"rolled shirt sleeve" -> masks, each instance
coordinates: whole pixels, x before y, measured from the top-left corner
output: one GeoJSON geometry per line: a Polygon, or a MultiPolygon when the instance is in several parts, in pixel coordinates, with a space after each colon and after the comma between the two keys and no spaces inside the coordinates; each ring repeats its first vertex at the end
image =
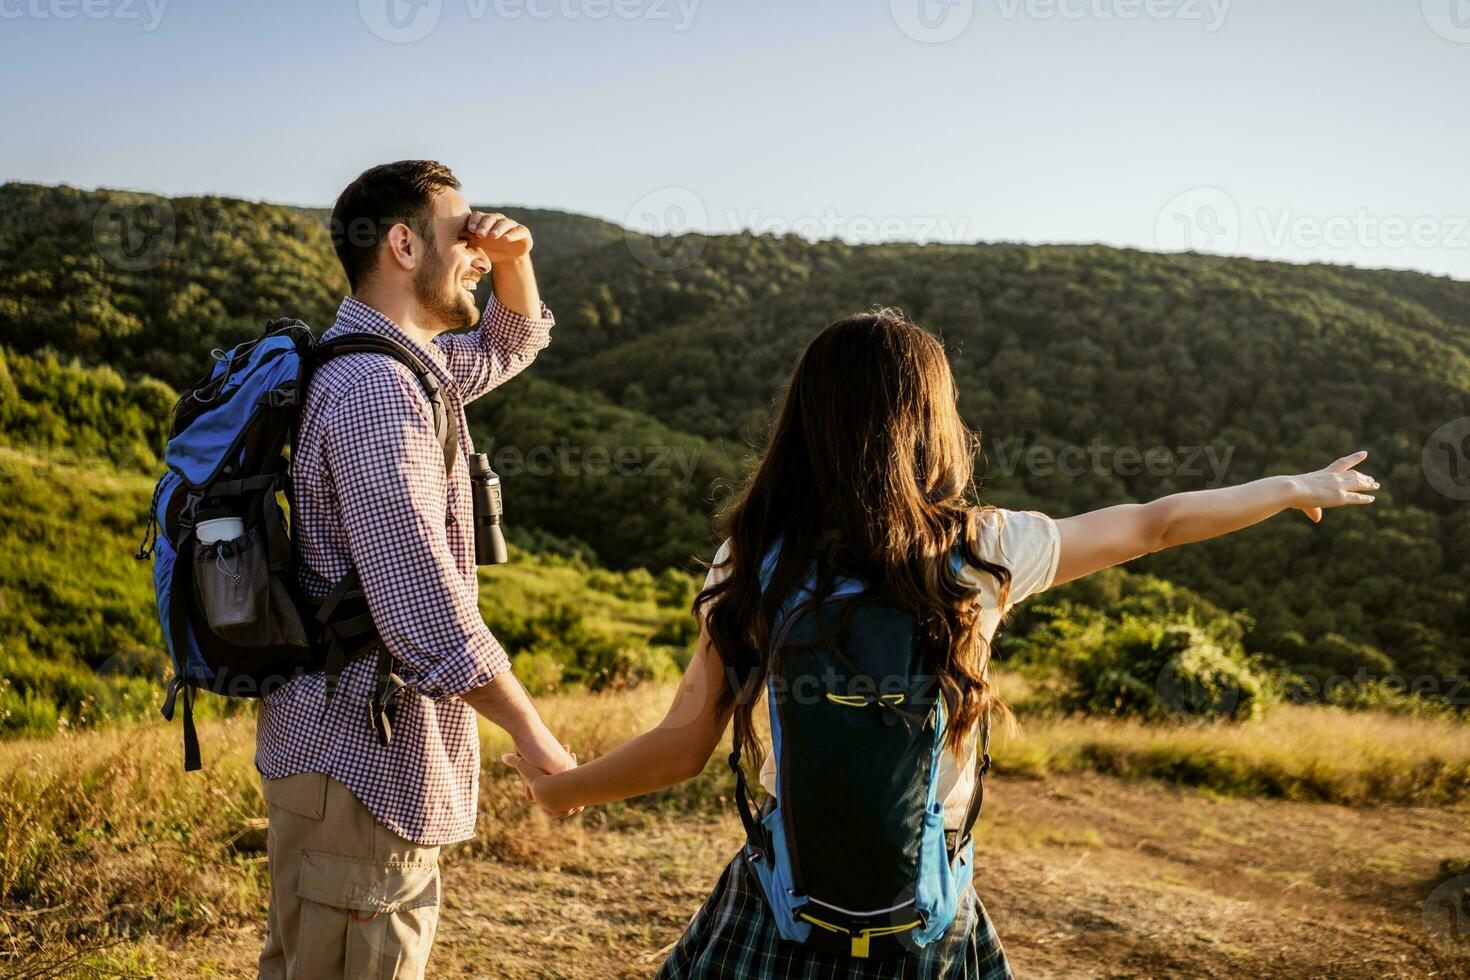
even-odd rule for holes
{"type": "MultiPolygon", "coordinates": [[[[984,513],[981,525],[980,546],[983,554],[1006,567],[1011,574],[1008,598],[1008,608],[1052,587],[1058,567],[1060,552],[1060,532],[1053,519],[1037,511],[1015,511],[993,508],[984,513]]],[[[990,577],[971,569],[966,573],[971,581],[986,581],[990,577]]]]}
{"type": "Polygon", "coordinates": [[[508,381],[530,364],[549,343],[554,321],[551,311],[543,304],[540,318],[531,318],[507,309],[492,295],[484,311],[478,328],[468,333],[439,335],[433,342],[445,355],[448,369],[458,385],[463,401],[467,403],[508,381]]]}
{"type": "Polygon", "coordinates": [[[432,699],[453,698],[483,685],[510,668],[508,657],[479,614],[477,596],[457,566],[447,536],[447,482],[442,448],[434,433],[432,412],[416,379],[404,368],[393,363],[343,393],[332,412],[323,454],[335,485],[343,527],[373,620],[388,650],[418,675],[413,687],[432,699]]]}

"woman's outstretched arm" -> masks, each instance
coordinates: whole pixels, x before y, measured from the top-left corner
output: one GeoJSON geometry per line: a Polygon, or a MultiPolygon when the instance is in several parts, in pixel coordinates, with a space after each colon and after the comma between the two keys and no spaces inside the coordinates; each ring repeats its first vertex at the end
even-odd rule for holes
{"type": "Polygon", "coordinates": [[[1060,584],[1165,548],[1209,539],[1248,527],[1287,509],[1302,509],[1314,522],[1322,519],[1322,509],[1371,503],[1379,484],[1371,477],[1354,469],[1368,454],[1360,451],[1317,471],[1299,475],[1270,477],[1234,487],[1174,494],[1148,503],[1114,506],[1057,521],[1061,542],[1055,584],[1060,584]]]}
{"type": "Polygon", "coordinates": [[[596,759],[566,772],[550,776],[518,755],[505,755],[502,760],[519,770],[535,802],[556,815],[579,808],[637,796],[693,778],[701,772],[720,741],[731,716],[731,708],[720,709],[718,702],[725,682],[719,657],[712,649],[707,631],[702,629],[697,647],[664,720],[656,727],[596,759]]]}

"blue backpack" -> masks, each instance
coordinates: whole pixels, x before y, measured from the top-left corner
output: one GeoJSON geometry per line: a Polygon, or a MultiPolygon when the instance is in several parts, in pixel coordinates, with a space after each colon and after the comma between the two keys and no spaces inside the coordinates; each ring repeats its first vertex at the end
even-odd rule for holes
{"type": "Polygon", "coordinates": [[[289,451],[312,372],[329,358],[349,353],[375,353],[394,358],[412,369],[429,399],[448,468],[457,454],[457,432],[441,398],[437,379],[414,352],[384,337],[363,333],[346,334],[317,345],[308,326],[294,319],[273,322],[260,338],[214,354],[211,371],[182,394],[174,408],[165,457],[167,469],[155,488],[138,560],[152,559],[158,618],[174,670],[161,712],[170,721],[182,693],[185,770],[202,767],[192,708],[197,689],[231,697],[262,698],[301,674],[326,672],[329,703],[344,666],[376,653],[379,673],[368,719],[383,746],[390,742],[394,695],[403,687],[392,658],[375,630],[356,571],[348,572],[323,599],[302,592],[288,517],[279,498],[291,499],[289,451]],[[232,533],[200,539],[199,526],[212,520],[232,533]]]}
{"type": "MultiPolygon", "coordinates": [[[[961,832],[946,832],[944,808],[936,793],[946,729],[945,703],[935,676],[924,665],[911,614],[876,600],[860,580],[838,578],[820,602],[814,573],[782,605],[772,627],[770,672],[765,681],[777,782],[775,798],[756,816],[740,760],[740,731],[736,732],[729,762],[736,775],[736,800],[748,838],[742,855],[761,888],[783,939],[857,958],[890,958],[912,953],[942,937],[954,920],[959,899],[972,879],[973,843],[970,832],[983,800],[983,777],[989,767],[989,715],[982,718],[973,794],[961,832]]],[[[779,552],[773,550],[762,563],[762,586],[769,589],[779,552]]]]}

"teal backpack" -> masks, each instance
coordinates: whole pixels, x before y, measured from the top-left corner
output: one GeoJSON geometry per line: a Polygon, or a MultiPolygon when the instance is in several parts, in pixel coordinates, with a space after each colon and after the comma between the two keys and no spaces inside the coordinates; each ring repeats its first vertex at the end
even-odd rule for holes
{"type": "MultiPolygon", "coordinates": [[[[757,817],[740,762],[740,731],[736,732],[729,762],[736,775],[736,801],[748,837],[741,855],[761,887],[783,939],[858,958],[899,958],[939,939],[955,920],[959,899],[972,879],[973,842],[969,831],[982,808],[983,778],[990,765],[988,715],[982,719],[973,793],[961,833],[946,832],[943,801],[936,794],[946,730],[946,707],[936,678],[923,664],[912,615],[875,599],[861,581],[839,578],[820,602],[814,572],[782,605],[771,630],[771,668],[766,684],[777,785],[774,800],[757,817]]],[[[769,588],[780,551],[772,549],[761,566],[762,588],[769,588]]]]}

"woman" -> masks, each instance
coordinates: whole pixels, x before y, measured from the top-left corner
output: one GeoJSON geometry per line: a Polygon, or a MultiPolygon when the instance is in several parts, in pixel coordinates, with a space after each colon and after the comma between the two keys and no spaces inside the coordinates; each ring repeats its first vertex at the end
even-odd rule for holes
{"type": "MultiPolygon", "coordinates": [[[[972,478],[976,441],[960,419],[951,373],[941,343],[891,309],[837,321],[812,341],[796,366],[763,459],[722,522],[727,535],[694,607],[703,624],[697,649],[665,719],[657,727],[582,767],[550,777],[514,754],[504,758],[524,776],[530,797],[553,814],[644,794],[694,777],[702,771],[734,715],[744,751],[758,758],[750,717],[770,669],[770,638],[784,600],[811,572],[829,582],[837,573],[874,587],[918,624],[947,710],[945,751],[935,779],[948,830],[962,832],[973,785],[976,736],[982,717],[1006,717],[987,680],[991,637],[1011,606],[1038,592],[1155,551],[1236,531],[1294,507],[1318,522],[1323,508],[1370,503],[1378,483],[1354,469],[1367,454],[1358,452],[1314,473],[1266,478],[1237,487],[1176,494],[1145,504],[1122,505],[1055,521],[1041,514],[976,506],[972,478]]],[[[973,889],[966,886],[952,924],[938,939],[896,960],[857,960],[783,941],[758,884],[737,857],[676,946],[659,976],[1010,977],[1004,951],[973,889]]],[[[761,771],[763,787],[775,796],[774,764],[768,757],[761,771]]]]}

